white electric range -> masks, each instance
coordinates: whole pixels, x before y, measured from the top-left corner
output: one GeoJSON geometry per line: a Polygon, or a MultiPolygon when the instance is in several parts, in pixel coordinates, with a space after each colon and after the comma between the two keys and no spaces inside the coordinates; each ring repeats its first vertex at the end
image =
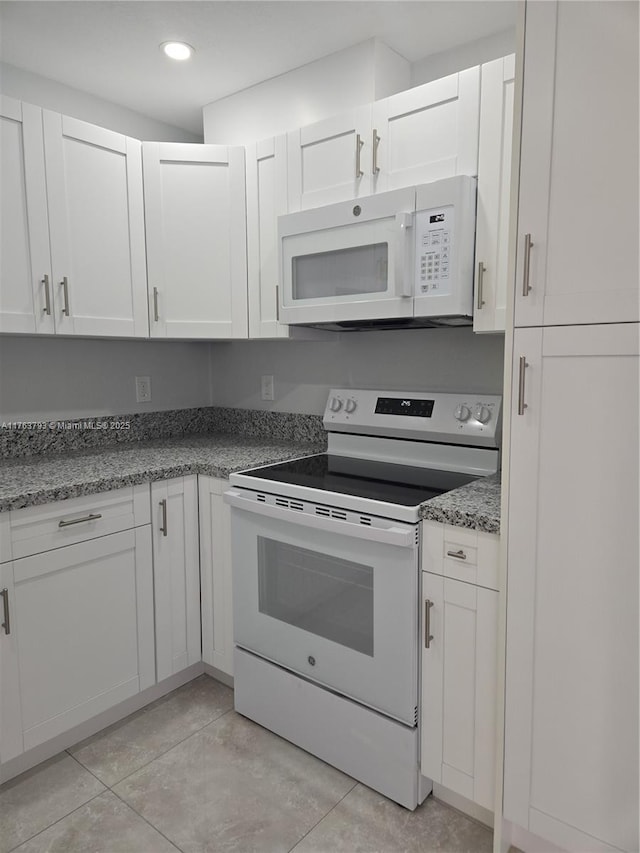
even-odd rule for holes
{"type": "Polygon", "coordinates": [[[420,508],[427,500],[498,470],[501,398],[493,395],[331,390],[323,419],[328,433],[328,452],[230,475],[231,488],[224,497],[232,508],[235,709],[407,807],[414,808],[432,789],[419,770],[419,738],[429,736],[419,730],[419,644],[420,508]]]}

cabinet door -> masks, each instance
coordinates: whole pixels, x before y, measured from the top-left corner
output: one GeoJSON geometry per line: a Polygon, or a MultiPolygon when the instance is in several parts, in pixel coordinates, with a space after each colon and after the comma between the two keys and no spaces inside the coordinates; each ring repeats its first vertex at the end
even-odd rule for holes
{"type": "Polygon", "coordinates": [[[424,646],[422,656],[422,729],[421,770],[422,774],[490,810],[494,809],[495,781],[495,711],[497,648],[497,592],[429,573],[422,573],[423,580],[424,646]],[[427,646],[427,626],[431,638],[427,646]]]}
{"type": "Polygon", "coordinates": [[[223,500],[222,494],[228,489],[228,481],[199,476],[200,556],[201,568],[202,654],[204,662],[229,675],[233,675],[233,631],[231,553],[231,525],[230,508],[223,500]]]}
{"type": "Polygon", "coordinates": [[[517,329],[514,342],[514,377],[509,498],[504,817],[565,849],[638,851],[638,612],[639,328],[637,324],[517,329]],[[524,388],[519,380],[520,358],[523,364],[524,388]]]}
{"type": "Polygon", "coordinates": [[[58,333],[88,336],[148,337],[146,305],[146,272],[142,194],[141,145],[139,141],[50,111],[43,111],[44,135],[56,329],[58,333]]]}
{"type": "Polygon", "coordinates": [[[295,211],[352,199],[372,193],[371,172],[366,166],[371,157],[370,141],[371,131],[371,106],[367,105],[288,133],[288,181],[289,211],[295,211]]]}
{"type": "Polygon", "coordinates": [[[504,331],[505,325],[509,245],[509,231],[513,118],[515,73],[515,54],[482,65],[477,199],[474,330],[478,332],[504,331]]]}
{"type": "Polygon", "coordinates": [[[244,148],[210,145],[145,142],[143,146],[144,194],[147,248],[151,336],[162,337],[221,339],[247,337],[247,285],[244,148]]]}
{"type": "Polygon", "coordinates": [[[640,295],[638,287],[638,103],[638,4],[619,2],[527,3],[515,317],[517,326],[629,322],[640,320],[640,295]],[[533,244],[528,253],[524,247],[527,234],[533,244]]]}
{"type": "Polygon", "coordinates": [[[153,483],[151,487],[152,514],[157,681],[160,681],[201,660],[199,559],[197,500],[197,476],[192,476],[153,483]]]}
{"type": "Polygon", "coordinates": [[[42,112],[39,108],[0,95],[1,220],[0,273],[0,332],[36,333],[54,333],[54,321],[51,288],[51,268],[46,193],[44,153],[42,134],[42,112]]]}
{"type": "Polygon", "coordinates": [[[0,566],[0,589],[2,593],[0,605],[0,669],[2,680],[0,692],[0,764],[8,761],[23,752],[22,715],[20,693],[20,680],[16,626],[15,592],[12,562],[0,566]]]}
{"type": "Polygon", "coordinates": [[[25,751],[46,741],[150,686],[155,682],[153,635],[153,585],[150,526],[145,526],[13,561],[14,588],[13,627],[17,644],[23,741],[25,751]]]}
{"type": "Polygon", "coordinates": [[[373,106],[373,129],[371,133],[371,152],[366,164],[366,171],[372,175],[375,191],[388,190],[432,181],[457,175],[477,175],[480,68],[474,67],[428,83],[377,102],[373,106]]]}
{"type": "Polygon", "coordinates": [[[250,338],[268,338],[289,337],[289,327],[278,322],[278,284],[279,280],[278,259],[279,252],[277,222],[279,216],[287,213],[287,144],[286,135],[265,140],[246,147],[247,225],[247,254],[249,333],[250,338]]]}

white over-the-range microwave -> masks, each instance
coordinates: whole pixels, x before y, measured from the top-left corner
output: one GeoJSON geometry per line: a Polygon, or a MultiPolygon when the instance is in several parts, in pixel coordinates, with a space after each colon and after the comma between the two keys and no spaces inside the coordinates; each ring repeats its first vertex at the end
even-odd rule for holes
{"type": "Polygon", "coordinates": [[[473,302],[473,268],[476,210],[476,179],[469,176],[456,176],[427,184],[404,188],[283,216],[278,219],[280,271],[279,320],[287,324],[316,326],[337,329],[386,328],[445,325],[467,325],[472,322],[473,302]]]}

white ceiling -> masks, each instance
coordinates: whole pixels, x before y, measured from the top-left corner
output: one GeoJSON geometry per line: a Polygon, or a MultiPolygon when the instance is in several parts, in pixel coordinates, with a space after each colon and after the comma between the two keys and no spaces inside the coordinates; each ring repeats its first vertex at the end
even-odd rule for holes
{"type": "Polygon", "coordinates": [[[112,3],[97,0],[3,0],[0,4],[1,60],[127,107],[152,118],[198,133],[202,130],[201,106],[328,54],[376,36],[411,62],[515,26],[515,2],[500,0],[259,0],[121,0],[112,3]],[[186,41],[197,49],[190,63],[178,64],[163,57],[157,45],[171,39],[186,41]]]}

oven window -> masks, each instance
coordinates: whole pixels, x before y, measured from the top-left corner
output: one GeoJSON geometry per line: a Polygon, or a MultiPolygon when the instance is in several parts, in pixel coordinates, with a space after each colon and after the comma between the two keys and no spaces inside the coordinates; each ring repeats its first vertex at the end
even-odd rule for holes
{"type": "Polygon", "coordinates": [[[294,257],[292,261],[292,295],[294,300],[355,295],[365,295],[369,293],[383,292],[388,289],[388,243],[374,244],[294,257]]]}
{"type": "Polygon", "coordinates": [[[259,611],[264,614],[367,655],[373,656],[373,567],[327,555],[260,536],[258,543],[259,611]]]}

